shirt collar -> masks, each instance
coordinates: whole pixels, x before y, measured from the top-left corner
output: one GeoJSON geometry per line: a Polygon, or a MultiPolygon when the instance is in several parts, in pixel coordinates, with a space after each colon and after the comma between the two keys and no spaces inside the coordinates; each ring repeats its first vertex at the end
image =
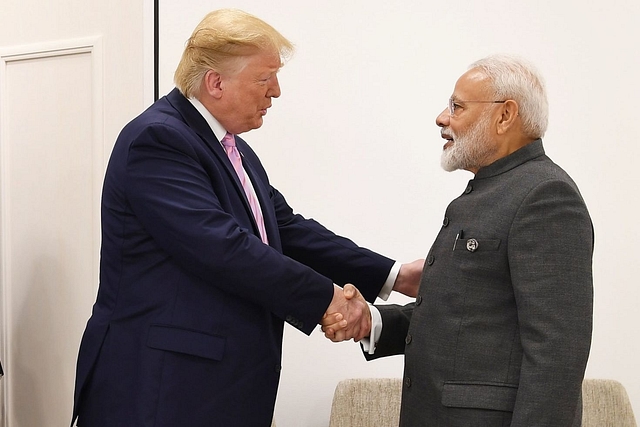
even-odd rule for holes
{"type": "Polygon", "coordinates": [[[215,136],[219,142],[222,141],[227,132],[221,124],[217,120],[196,97],[187,98],[203,117],[210,127],[215,136]]]}

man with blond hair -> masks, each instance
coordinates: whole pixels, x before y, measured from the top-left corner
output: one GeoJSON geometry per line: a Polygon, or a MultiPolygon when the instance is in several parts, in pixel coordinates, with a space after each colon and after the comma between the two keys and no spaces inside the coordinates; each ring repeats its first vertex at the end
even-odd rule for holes
{"type": "MultiPolygon", "coordinates": [[[[581,388],[591,342],[593,289],[592,284],[593,229],[587,209],[574,181],[546,156],[541,140],[547,128],[548,108],[543,80],[533,66],[517,56],[494,55],[475,62],[457,81],[448,106],[435,120],[445,141],[441,159],[442,167],[448,171],[463,169],[475,174],[464,190],[446,209],[441,229],[428,254],[416,302],[405,306],[379,305],[371,309],[374,317],[371,336],[363,342],[367,360],[402,353],[405,357],[400,423],[401,427],[508,427],[579,427],[582,419],[581,388]]],[[[323,325],[328,337],[338,341],[345,338],[337,327],[323,325]]]]}
{"type": "Polygon", "coordinates": [[[282,195],[272,186],[255,152],[238,135],[261,126],[273,99],[281,96],[277,72],[293,50],[291,43],[264,21],[238,10],[218,10],[207,15],[189,38],[175,76],[176,88],[123,128],[112,152],[103,186],[101,268],[98,295],[82,340],[78,358],[73,418],[80,427],[152,426],[157,427],[267,427],[271,423],[281,367],[282,334],[285,321],[309,335],[326,312],[337,313],[352,338],[360,339],[370,320],[363,297],[370,301],[396,290],[415,295],[423,261],[401,265],[335,234],[316,222],[293,213],[282,195]],[[354,299],[347,300],[339,285],[344,287],[354,299]]]}

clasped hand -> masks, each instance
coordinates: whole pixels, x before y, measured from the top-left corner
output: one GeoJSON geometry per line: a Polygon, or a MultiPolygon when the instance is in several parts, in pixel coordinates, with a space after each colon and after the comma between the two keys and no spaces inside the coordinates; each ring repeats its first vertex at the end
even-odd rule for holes
{"type": "Polygon", "coordinates": [[[368,304],[356,287],[351,284],[346,284],[343,289],[334,285],[334,296],[321,321],[322,330],[327,338],[334,342],[338,342],[353,339],[357,342],[364,338],[369,336],[371,328],[371,316],[368,304]]]}
{"type": "MultiPolygon", "coordinates": [[[[320,323],[326,338],[334,342],[339,342],[352,339],[357,342],[366,337],[370,337],[371,329],[371,316],[369,306],[367,302],[355,286],[347,283],[342,289],[334,285],[334,297],[320,323]]],[[[402,264],[393,286],[393,290],[412,297],[417,295],[420,282],[421,273],[424,266],[424,259],[419,259],[410,263],[402,264]]]]}

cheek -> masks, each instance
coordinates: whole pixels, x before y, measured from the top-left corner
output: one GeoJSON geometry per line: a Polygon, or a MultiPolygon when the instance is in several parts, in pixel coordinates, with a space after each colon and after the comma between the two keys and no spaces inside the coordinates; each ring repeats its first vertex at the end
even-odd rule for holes
{"type": "Polygon", "coordinates": [[[250,106],[254,106],[259,105],[262,99],[264,99],[263,96],[262,91],[259,91],[254,89],[250,92],[246,92],[242,98],[241,101],[243,105],[244,103],[245,108],[249,107],[250,106]]]}

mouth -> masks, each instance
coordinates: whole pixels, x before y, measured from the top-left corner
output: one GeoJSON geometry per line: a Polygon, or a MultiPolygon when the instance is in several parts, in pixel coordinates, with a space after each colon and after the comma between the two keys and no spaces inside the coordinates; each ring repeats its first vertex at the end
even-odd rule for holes
{"type": "Polygon", "coordinates": [[[441,133],[441,137],[446,140],[446,142],[443,146],[443,150],[445,150],[454,144],[454,140],[453,136],[449,135],[445,133],[441,133]]]}
{"type": "Polygon", "coordinates": [[[267,109],[271,107],[270,105],[268,106],[263,109],[259,110],[260,115],[264,116],[265,115],[267,114],[267,109]]]}

